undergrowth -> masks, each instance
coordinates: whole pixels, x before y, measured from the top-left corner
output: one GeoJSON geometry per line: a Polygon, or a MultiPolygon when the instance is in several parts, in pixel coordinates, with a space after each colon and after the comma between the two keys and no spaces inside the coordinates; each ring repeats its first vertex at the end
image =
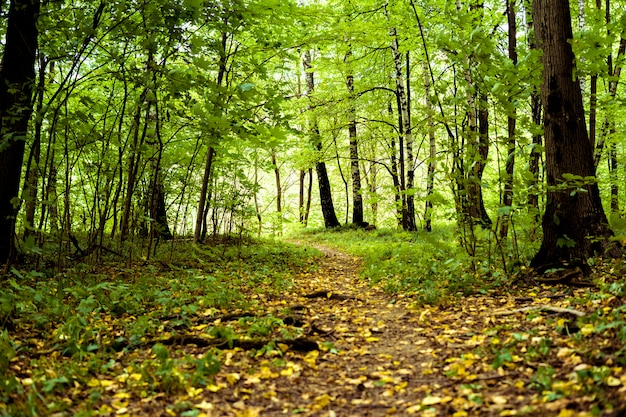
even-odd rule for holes
{"type": "Polygon", "coordinates": [[[437,304],[451,297],[465,296],[477,293],[485,293],[495,288],[510,285],[515,279],[520,270],[521,262],[510,253],[510,248],[497,248],[489,231],[476,230],[475,256],[469,256],[467,252],[459,243],[457,230],[442,228],[435,232],[409,232],[381,229],[369,231],[347,227],[330,230],[319,230],[308,232],[308,238],[336,247],[362,258],[365,262],[361,276],[391,293],[401,293],[415,298],[418,304],[437,304]],[[505,251],[504,262],[502,260],[501,251],[505,251]]]}
{"type": "Polygon", "coordinates": [[[17,266],[0,280],[0,415],[49,415],[69,409],[70,404],[46,403],[46,395],[76,387],[87,387],[90,394],[85,415],[90,415],[89,404],[96,403],[105,387],[99,381],[117,378],[135,378],[143,391],[167,393],[210,384],[211,378],[220,368],[220,349],[212,348],[199,358],[152,341],[175,337],[178,329],[187,329],[199,317],[219,317],[233,312],[254,311],[260,315],[226,323],[208,323],[195,328],[209,338],[224,340],[226,348],[232,340],[246,338],[280,332],[287,337],[297,337],[284,330],[280,319],[264,316],[263,304],[269,297],[278,297],[291,288],[294,271],[313,267],[316,252],[276,241],[251,241],[244,244],[220,243],[198,246],[185,241],[162,245],[150,260],[103,259],[98,262],[73,264],[60,271],[45,270],[39,271],[17,266]],[[135,357],[139,351],[152,345],[152,355],[121,370],[118,358],[135,357]],[[26,374],[20,358],[29,358],[30,364],[26,374]]]}

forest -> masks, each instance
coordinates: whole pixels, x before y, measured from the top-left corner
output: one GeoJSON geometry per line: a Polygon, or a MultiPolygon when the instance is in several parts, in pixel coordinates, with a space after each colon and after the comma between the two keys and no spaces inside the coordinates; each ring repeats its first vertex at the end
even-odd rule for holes
{"type": "Polygon", "coordinates": [[[626,416],[626,299],[625,143],[623,139],[621,70],[626,50],[626,3],[619,0],[99,0],[0,0],[0,416],[242,416],[471,416],[626,416]]]}

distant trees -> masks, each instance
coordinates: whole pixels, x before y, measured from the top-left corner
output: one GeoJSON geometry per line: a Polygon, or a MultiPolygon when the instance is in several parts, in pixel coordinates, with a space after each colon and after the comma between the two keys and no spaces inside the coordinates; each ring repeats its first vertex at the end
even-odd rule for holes
{"type": "Polygon", "coordinates": [[[495,238],[503,259],[519,254],[516,239],[532,241],[541,233],[538,214],[546,210],[543,220],[544,244],[532,263],[539,268],[555,261],[580,262],[597,251],[613,253],[610,230],[601,209],[602,198],[609,198],[615,220],[623,203],[623,139],[617,134],[625,124],[618,89],[626,43],[620,26],[622,1],[583,5],[586,19],[579,32],[559,34],[574,48],[562,59],[563,50],[539,42],[547,53],[560,57],[547,70],[572,71],[560,63],[577,59],[577,73],[589,80],[589,96],[553,73],[545,84],[532,25],[534,16],[537,35],[545,36],[543,12],[531,14],[529,2],[468,0],[455,2],[346,1],[338,0],[301,4],[295,1],[127,1],[124,7],[108,2],[76,4],[66,1],[46,2],[37,19],[35,0],[12,0],[8,18],[0,22],[0,35],[6,36],[0,87],[2,132],[0,147],[0,259],[4,264],[14,252],[12,236],[17,236],[18,250],[34,253],[52,240],[62,259],[86,257],[109,243],[118,252],[139,245],[146,256],[161,239],[183,234],[200,243],[212,234],[278,234],[289,225],[336,227],[343,212],[347,223],[432,231],[441,223],[453,223],[469,254],[479,256],[479,237],[495,238]],[[572,108],[545,107],[545,150],[539,83],[554,92],[543,91],[544,102],[559,92],[572,108]],[[589,104],[589,127],[599,134],[584,138],[586,97],[589,104]],[[572,222],[582,222],[590,228],[573,231],[572,222]]]}

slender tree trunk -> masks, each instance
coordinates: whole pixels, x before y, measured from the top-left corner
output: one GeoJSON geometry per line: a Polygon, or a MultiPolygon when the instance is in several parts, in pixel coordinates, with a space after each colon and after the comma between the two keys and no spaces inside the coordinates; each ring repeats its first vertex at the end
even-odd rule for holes
{"type": "MultiPolygon", "coordinates": [[[[201,188],[201,192],[197,211],[197,215],[194,233],[194,242],[197,243],[203,238],[206,231],[206,215],[205,204],[208,208],[207,199],[207,193],[212,164],[216,153],[212,145],[209,144],[201,188]]],[[[227,70],[227,63],[228,57],[227,53],[228,35],[225,31],[221,33],[220,48],[219,52],[220,56],[218,66],[219,67],[216,80],[216,84],[218,89],[222,86],[227,70]]]]}
{"type": "Polygon", "coordinates": [[[396,29],[393,28],[389,30],[392,37],[391,47],[395,69],[396,92],[398,105],[400,137],[401,141],[400,146],[400,180],[402,187],[403,216],[402,224],[404,230],[415,231],[416,227],[412,190],[408,190],[413,186],[413,165],[414,165],[412,149],[413,143],[410,119],[409,103],[405,86],[402,68],[402,57],[399,50],[399,43],[396,29]],[[406,160],[405,157],[405,145],[406,147],[406,160]]]}
{"type": "Polygon", "coordinates": [[[593,152],[587,133],[582,96],[579,82],[574,76],[574,56],[570,42],[572,38],[572,25],[568,0],[533,0],[533,17],[538,44],[543,50],[543,81],[541,92],[544,110],[544,125],[546,148],[547,201],[542,223],[544,236],[540,249],[531,261],[531,266],[541,272],[559,265],[569,267],[580,266],[585,272],[589,270],[587,259],[596,255],[619,257],[622,253],[618,243],[611,239],[613,233],[609,226],[602,206],[598,185],[595,179],[593,152]]]}
{"type": "Polygon", "coordinates": [[[426,196],[424,218],[425,219],[424,228],[428,232],[432,231],[433,200],[436,163],[436,142],[434,116],[435,110],[431,98],[431,81],[428,70],[428,64],[425,60],[422,61],[424,72],[424,81],[425,93],[427,101],[428,111],[427,109],[429,145],[429,153],[427,177],[426,196]]]}
{"type": "MultiPolygon", "coordinates": [[[[317,173],[321,207],[325,225],[326,228],[338,227],[340,224],[336,215],[332,198],[332,192],[327,172],[325,163],[322,158],[322,143],[319,129],[316,118],[312,114],[310,129],[312,137],[312,141],[319,154],[319,159],[316,165],[316,171],[317,173]]],[[[314,79],[314,74],[311,69],[311,56],[310,51],[306,51],[304,56],[303,65],[306,76],[307,94],[310,98],[315,88],[314,79]]],[[[310,106],[309,111],[312,111],[312,106],[310,106]]]]}
{"type": "Polygon", "coordinates": [[[137,177],[139,170],[141,155],[141,148],[143,144],[144,137],[140,134],[141,130],[141,114],[145,99],[148,93],[148,89],[144,88],[139,98],[133,121],[133,140],[131,145],[131,149],[128,166],[126,189],[124,199],[123,211],[120,229],[120,237],[121,241],[125,240],[130,232],[131,212],[134,193],[137,182],[137,177]]]}
{"type": "MultiPolygon", "coordinates": [[[[502,204],[506,212],[502,215],[499,234],[502,239],[508,235],[508,231],[513,200],[513,193],[516,140],[516,122],[517,116],[515,107],[512,108],[507,118],[507,131],[508,135],[507,144],[507,156],[505,170],[506,175],[504,183],[504,190],[502,204]]],[[[517,50],[517,34],[516,15],[515,0],[506,0],[508,27],[508,55],[513,65],[517,65],[518,61],[517,50]]],[[[509,101],[513,102],[512,96],[509,101]]]]}
{"type": "Polygon", "coordinates": [[[305,194],[305,186],[304,186],[306,175],[306,170],[300,170],[299,174],[299,201],[298,208],[299,218],[299,222],[304,226],[304,214],[305,194]]]}
{"type": "MultiPolygon", "coordinates": [[[[402,199],[403,189],[403,185],[400,180],[401,176],[398,161],[395,137],[397,133],[392,130],[390,136],[389,152],[390,158],[392,180],[394,188],[394,196],[396,211],[397,211],[396,216],[398,222],[398,226],[403,227],[404,217],[404,205],[402,199]]],[[[393,110],[391,102],[388,107],[389,114],[393,116],[393,110]]],[[[401,124],[401,119],[398,120],[401,124]]]]}
{"type": "Polygon", "coordinates": [[[35,82],[35,63],[38,41],[37,21],[40,5],[39,0],[11,0],[9,7],[5,41],[0,72],[0,239],[0,263],[9,263],[15,254],[15,220],[17,213],[19,188],[28,124],[33,109],[31,100],[35,82]]]}
{"type": "MultiPolygon", "coordinates": [[[[352,187],[352,193],[353,209],[352,222],[359,226],[364,224],[363,202],[361,190],[361,177],[359,165],[359,157],[357,137],[356,109],[354,91],[354,75],[350,72],[346,78],[346,82],[348,93],[349,107],[348,112],[349,116],[348,127],[350,152],[352,187]]],[[[352,54],[350,50],[346,55],[345,61],[349,64],[349,60],[352,54]]]]}
{"type": "Polygon", "coordinates": [[[275,179],[276,193],[276,209],[277,213],[278,231],[279,236],[282,236],[282,188],[281,181],[280,172],[276,157],[276,152],[272,149],[271,156],[271,160],[273,167],[275,179]]]}
{"type": "Polygon", "coordinates": [[[307,190],[306,205],[304,215],[304,222],[305,228],[308,224],[309,217],[310,211],[312,198],[313,180],[313,169],[309,167],[308,172],[308,178],[309,178],[307,190]]]}
{"type": "MultiPolygon", "coordinates": [[[[607,58],[609,81],[609,95],[612,101],[614,101],[617,93],[617,90],[621,73],[621,64],[626,51],[626,38],[625,36],[626,28],[624,28],[621,34],[620,42],[615,60],[618,64],[614,66],[612,53],[607,58]]],[[[595,145],[594,164],[596,170],[599,164],[607,136],[614,125],[614,121],[611,116],[611,112],[607,112],[604,118],[601,132],[601,136],[595,145]]],[[[608,28],[611,22],[610,8],[607,0],[606,21],[608,28]]],[[[609,31],[606,35],[610,35],[609,31]]]]}
{"type": "MultiPolygon", "coordinates": [[[[537,85],[532,85],[530,98],[531,118],[533,128],[532,139],[532,145],[529,157],[529,169],[532,179],[527,183],[528,191],[528,200],[527,202],[529,211],[534,214],[535,222],[540,221],[539,206],[539,193],[540,161],[542,154],[542,135],[538,132],[541,124],[542,112],[541,97],[537,85]]],[[[536,41],[533,27],[532,8],[530,0],[524,0],[524,8],[527,26],[528,44],[529,49],[533,51],[537,49],[536,41]]]]}
{"type": "MultiPolygon", "coordinates": [[[[610,206],[612,214],[619,214],[620,212],[619,198],[618,171],[618,166],[617,143],[611,143],[608,158],[609,165],[610,187],[610,206]]],[[[615,133],[614,128],[612,134],[613,136],[615,133]]]]}
{"type": "MultiPolygon", "coordinates": [[[[203,227],[206,218],[205,207],[208,207],[207,202],[207,193],[213,161],[215,155],[215,151],[213,147],[209,146],[207,153],[203,178],[201,188],[199,199],[194,232],[194,242],[198,244],[201,240],[203,227]]],[[[205,225],[204,229],[206,229],[205,225]]]]}
{"type": "Polygon", "coordinates": [[[37,206],[38,186],[41,175],[41,167],[40,163],[41,151],[41,141],[43,122],[42,114],[45,83],[45,75],[48,61],[43,56],[39,56],[39,68],[36,99],[36,114],[40,116],[36,118],[34,125],[34,138],[26,169],[27,177],[24,184],[25,206],[25,217],[26,223],[24,233],[24,237],[28,236],[34,231],[35,225],[35,214],[37,206]]]}

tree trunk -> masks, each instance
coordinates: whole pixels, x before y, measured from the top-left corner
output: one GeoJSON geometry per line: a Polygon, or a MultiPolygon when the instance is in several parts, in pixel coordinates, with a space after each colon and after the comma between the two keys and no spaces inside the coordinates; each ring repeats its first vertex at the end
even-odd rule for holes
{"type": "MultiPolygon", "coordinates": [[[[532,179],[528,184],[528,206],[529,210],[534,216],[536,222],[540,220],[539,211],[539,185],[540,159],[542,155],[541,147],[543,140],[542,136],[538,131],[541,124],[542,110],[540,94],[538,90],[538,86],[533,85],[530,98],[531,115],[532,125],[535,130],[532,134],[532,145],[529,157],[529,169],[532,175],[532,179]]],[[[537,48],[534,32],[530,0],[525,0],[524,4],[527,27],[528,39],[528,46],[530,50],[536,50],[537,48]]]]}
{"type": "Polygon", "coordinates": [[[399,44],[396,29],[393,28],[389,30],[392,37],[391,47],[395,69],[395,79],[399,118],[400,142],[400,182],[402,186],[402,200],[403,210],[402,225],[404,230],[411,231],[416,231],[416,226],[412,190],[408,189],[413,186],[413,155],[412,148],[413,142],[411,129],[409,104],[403,78],[402,63],[402,57],[399,50],[399,44]],[[406,160],[405,157],[405,145],[406,147],[406,160]]]}
{"type": "Polygon", "coordinates": [[[424,86],[428,109],[427,109],[429,144],[429,153],[427,177],[426,197],[424,217],[425,221],[424,228],[428,232],[432,231],[433,198],[436,163],[436,142],[434,117],[435,111],[433,103],[431,99],[431,81],[428,70],[428,64],[425,59],[422,63],[424,71],[424,86]]]}
{"type": "MultiPolygon", "coordinates": [[[[621,73],[621,65],[626,49],[626,39],[624,35],[625,27],[621,34],[620,42],[615,60],[617,63],[614,68],[612,53],[607,58],[609,81],[609,94],[612,101],[614,101],[617,93],[617,90],[621,73]]],[[[594,164],[597,170],[603,150],[606,138],[610,132],[614,127],[614,120],[608,115],[612,114],[608,111],[604,118],[601,132],[601,136],[595,145],[594,164]]],[[[607,0],[606,22],[608,28],[611,22],[610,8],[607,0]]],[[[610,35],[609,31],[606,35],[610,35]]]]}
{"type": "MultiPolygon", "coordinates": [[[[398,226],[403,227],[403,218],[404,206],[401,197],[403,189],[403,186],[400,181],[400,173],[397,158],[397,154],[395,136],[396,133],[392,128],[390,136],[391,138],[389,148],[392,181],[394,188],[394,197],[396,209],[396,217],[398,222],[398,226]]],[[[393,116],[393,108],[390,102],[389,104],[388,109],[389,114],[393,116]]]]}
{"type": "Polygon", "coordinates": [[[609,226],[601,203],[598,185],[595,179],[593,152],[587,133],[581,89],[578,79],[574,77],[574,56],[570,42],[572,38],[572,25],[568,0],[534,0],[533,5],[533,17],[538,46],[543,49],[543,81],[541,92],[544,110],[544,126],[546,149],[547,202],[542,222],[544,236],[540,249],[531,261],[531,266],[540,272],[559,265],[570,267],[579,266],[588,272],[587,259],[598,254],[617,258],[622,252],[618,243],[611,239],[613,233],[609,226]]]}
{"type": "Polygon", "coordinates": [[[282,236],[283,223],[282,221],[283,217],[282,212],[282,189],[280,173],[279,167],[277,163],[276,154],[275,150],[271,150],[271,160],[273,167],[275,179],[276,192],[276,196],[277,228],[279,236],[282,236]]]}
{"type": "MultiPolygon", "coordinates": [[[[316,165],[320,197],[320,201],[324,223],[326,228],[338,227],[340,225],[335,212],[332,197],[332,192],[327,172],[325,163],[322,159],[322,144],[318,125],[314,115],[312,115],[310,128],[312,137],[312,141],[319,154],[319,159],[316,165]]],[[[306,76],[307,95],[310,97],[314,89],[314,74],[311,69],[311,56],[310,51],[306,51],[303,60],[303,65],[306,76]]],[[[312,111],[312,106],[310,106],[308,111],[312,111]]]]}
{"type": "MultiPolygon", "coordinates": [[[[515,136],[516,130],[516,110],[513,106],[507,120],[508,139],[507,140],[507,156],[505,168],[506,176],[504,183],[504,191],[502,201],[502,205],[505,209],[504,213],[501,218],[500,232],[500,237],[504,238],[508,235],[508,231],[513,200],[514,169],[515,165],[515,156],[516,140],[515,136]]],[[[508,52],[509,58],[515,66],[518,62],[516,41],[517,37],[515,0],[506,0],[508,27],[508,52]]],[[[513,102],[514,98],[510,97],[509,101],[513,102]]]]}
{"type": "Polygon", "coordinates": [[[206,216],[205,207],[208,207],[207,200],[207,192],[213,160],[215,155],[215,149],[210,145],[207,154],[203,178],[199,199],[194,232],[194,242],[197,243],[201,241],[203,228],[204,223],[204,230],[206,230],[206,216]]]}
{"type": "MultiPolygon", "coordinates": [[[[201,188],[200,198],[198,205],[196,222],[194,232],[194,242],[197,243],[205,237],[206,233],[206,217],[208,213],[207,194],[208,186],[210,179],[211,169],[216,152],[213,146],[209,144],[201,188]]],[[[216,78],[216,85],[219,90],[222,86],[227,70],[227,62],[228,58],[227,49],[229,37],[227,32],[220,33],[220,43],[218,68],[218,72],[216,78]]]]}
{"type": "MultiPolygon", "coordinates": [[[[611,213],[614,214],[619,215],[620,211],[619,199],[618,170],[617,145],[616,143],[612,143],[610,147],[608,158],[609,167],[610,187],[610,203],[611,213]]],[[[614,128],[612,134],[615,134],[614,128]]]]}
{"type": "Polygon", "coordinates": [[[35,81],[35,62],[38,45],[38,32],[36,24],[39,13],[40,4],[39,0],[11,0],[9,8],[5,43],[0,72],[0,263],[7,263],[15,254],[15,218],[17,214],[19,188],[28,124],[33,109],[31,100],[35,81]]]}
{"type": "MultiPolygon", "coordinates": [[[[348,112],[349,116],[348,127],[350,152],[352,187],[353,212],[352,221],[354,224],[359,226],[364,224],[363,202],[361,190],[361,177],[359,165],[359,157],[357,137],[357,132],[356,113],[354,91],[354,78],[351,72],[346,76],[346,82],[348,93],[349,107],[348,112]]],[[[347,52],[345,61],[348,61],[351,56],[351,52],[347,52]]]]}

